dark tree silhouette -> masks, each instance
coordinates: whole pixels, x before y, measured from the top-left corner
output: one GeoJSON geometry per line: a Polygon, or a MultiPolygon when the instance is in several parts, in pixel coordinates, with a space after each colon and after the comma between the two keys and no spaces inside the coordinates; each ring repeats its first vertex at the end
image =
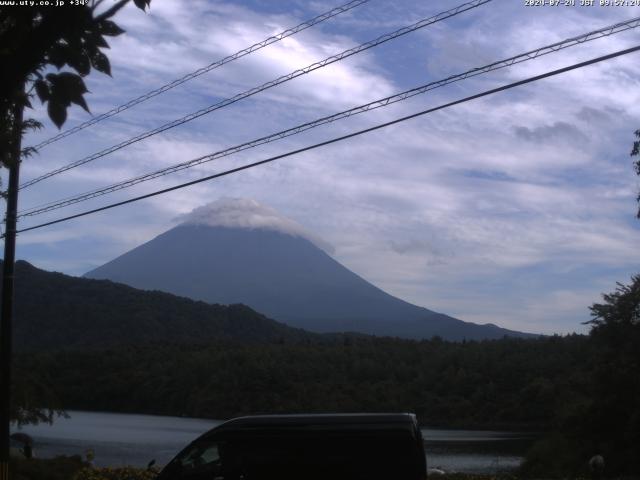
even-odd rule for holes
{"type": "Polygon", "coordinates": [[[640,449],[640,275],[635,275],[629,285],[618,284],[615,292],[603,295],[604,302],[592,305],[591,310],[593,319],[588,323],[593,326],[590,335],[595,347],[596,355],[592,377],[593,383],[593,402],[586,421],[590,426],[592,445],[604,454],[610,473],[640,473],[640,459],[637,454],[640,449]]]}
{"type": "MultiPolygon", "coordinates": [[[[48,115],[57,127],[61,128],[67,117],[67,110],[73,103],[89,111],[84,95],[88,91],[82,78],[94,69],[110,75],[110,62],[102,50],[109,47],[104,37],[119,35],[125,31],[110,19],[131,0],[120,0],[102,12],[97,12],[105,0],[88,0],[81,5],[41,5],[39,1],[33,5],[1,5],[0,13],[0,165],[9,169],[7,192],[1,195],[7,200],[5,220],[3,278],[0,313],[0,480],[9,480],[9,435],[11,418],[21,420],[50,420],[52,413],[51,404],[45,409],[26,402],[34,395],[24,395],[25,390],[16,392],[12,377],[12,346],[13,286],[20,161],[36,151],[33,147],[22,149],[22,138],[27,130],[42,127],[41,123],[31,119],[24,119],[24,108],[30,108],[34,90],[43,104],[47,103],[48,115]],[[16,400],[24,403],[17,406],[16,400]]],[[[137,7],[145,11],[151,0],[133,0],[137,7]]],[[[31,384],[22,377],[22,386],[31,384]]]]}
{"type": "MultiPolygon", "coordinates": [[[[15,112],[31,105],[31,93],[35,92],[42,102],[47,104],[49,117],[59,129],[66,120],[68,109],[73,103],[89,111],[84,95],[87,91],[83,78],[93,69],[110,75],[110,62],[103,50],[109,48],[105,37],[120,35],[125,31],[110,19],[131,0],[121,0],[102,12],[97,12],[104,0],[97,0],[89,4],[63,7],[47,6],[0,6],[0,63],[2,74],[0,78],[0,162],[5,166],[11,164],[16,143],[27,129],[40,127],[40,123],[30,120],[19,123],[15,112]],[[18,128],[20,135],[15,134],[18,128]]],[[[149,5],[151,0],[134,0],[135,5],[143,10],[149,5]]]]}
{"type": "MultiPolygon", "coordinates": [[[[67,119],[67,110],[73,103],[89,111],[84,95],[88,92],[83,79],[94,70],[110,75],[110,62],[103,50],[109,48],[105,37],[116,36],[125,32],[111,19],[131,0],[119,0],[107,8],[101,9],[105,0],[94,0],[81,5],[52,6],[36,5],[0,6],[0,165],[9,169],[9,191],[3,194],[8,200],[6,219],[4,277],[12,280],[15,246],[15,216],[17,208],[17,185],[20,160],[34,153],[34,148],[23,149],[21,143],[26,130],[43,127],[40,123],[32,119],[23,120],[24,108],[32,108],[31,101],[36,94],[42,103],[47,104],[48,116],[59,129],[67,119]]],[[[55,407],[52,397],[47,394],[47,383],[37,376],[37,372],[22,371],[17,377],[18,383],[11,382],[11,360],[12,348],[11,317],[13,292],[12,281],[3,283],[1,339],[2,369],[0,377],[2,408],[2,432],[8,427],[7,417],[20,421],[50,421],[55,407]],[[10,385],[14,401],[12,405],[9,401],[9,389],[10,385]]],[[[0,477],[4,479],[7,448],[5,433],[0,432],[2,439],[0,447],[0,477]]],[[[152,0],[133,0],[136,6],[144,11],[152,0]]]]}
{"type": "Polygon", "coordinates": [[[625,285],[617,282],[616,291],[610,294],[603,294],[604,303],[600,304],[594,304],[590,308],[593,319],[586,323],[593,326],[592,334],[599,333],[618,327],[622,328],[636,326],[640,325],[640,275],[632,276],[632,281],[630,285],[625,285]]]}

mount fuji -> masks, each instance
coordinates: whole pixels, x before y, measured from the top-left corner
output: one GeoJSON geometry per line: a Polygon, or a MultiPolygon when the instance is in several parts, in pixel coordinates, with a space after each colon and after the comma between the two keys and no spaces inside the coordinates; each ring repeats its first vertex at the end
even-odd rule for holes
{"type": "Polygon", "coordinates": [[[210,303],[231,304],[241,303],[278,321],[314,332],[352,332],[417,339],[430,338],[436,335],[448,340],[475,340],[500,338],[504,336],[527,337],[532,335],[501,328],[492,324],[474,324],[406,302],[381,290],[336,261],[327,252],[331,248],[298,224],[284,217],[274,210],[247,199],[222,199],[183,216],[180,224],[113,260],[87,273],[85,277],[110,280],[145,290],[158,290],[210,303]]]}

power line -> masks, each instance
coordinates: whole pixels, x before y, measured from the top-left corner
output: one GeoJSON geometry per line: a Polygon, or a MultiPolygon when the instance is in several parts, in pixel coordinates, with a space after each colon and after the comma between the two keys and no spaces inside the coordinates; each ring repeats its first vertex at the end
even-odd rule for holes
{"type": "Polygon", "coordinates": [[[328,11],[289,29],[283,31],[260,42],[254,44],[237,52],[181,77],[145,94],[131,100],[130,101],[56,135],[34,146],[34,148],[38,149],[76,133],[99,122],[116,115],[134,106],[144,102],[173,88],[224,65],[284,39],[336,16],[346,12],[368,2],[370,0],[352,0],[351,2],[328,11]]]}
{"type": "Polygon", "coordinates": [[[254,88],[221,101],[195,112],[151,130],[94,154],[51,171],[24,183],[19,187],[23,189],[56,175],[85,164],[114,152],[142,140],[188,122],[273,87],[361,52],[396,38],[488,3],[493,0],[472,0],[472,1],[420,21],[412,25],[401,28],[393,32],[385,34],[375,39],[322,60],[254,88]]]}
{"type": "Polygon", "coordinates": [[[640,50],[640,45],[623,50],[548,72],[486,91],[406,116],[355,132],[302,148],[239,167],[167,188],[119,202],[114,203],[101,207],[22,229],[16,232],[21,233],[60,223],[135,202],[207,181],[225,176],[284,158],[295,155],[374,131],[440,110],[444,109],[486,96],[554,76],[617,57],[635,52],[640,50]]]}
{"type": "Polygon", "coordinates": [[[130,187],[134,185],[218,159],[252,148],[298,134],[316,127],[372,110],[390,105],[443,86],[492,71],[534,59],[553,52],[640,26],[640,17],[624,21],[582,35],[574,37],[524,53],[433,82],[347,110],[306,123],[220,151],[142,175],[95,190],[27,209],[19,214],[18,218],[38,215],[130,187]]]}

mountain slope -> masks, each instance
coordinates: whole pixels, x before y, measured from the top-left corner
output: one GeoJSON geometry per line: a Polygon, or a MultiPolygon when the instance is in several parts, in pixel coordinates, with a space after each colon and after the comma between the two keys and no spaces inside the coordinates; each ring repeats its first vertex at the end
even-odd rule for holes
{"type": "Polygon", "coordinates": [[[392,296],[369,283],[340,264],[306,238],[266,228],[240,228],[184,223],[85,275],[90,278],[108,279],[142,289],[159,290],[212,303],[241,303],[289,325],[317,332],[355,331],[370,334],[417,338],[428,338],[437,335],[450,340],[499,338],[505,335],[526,336],[494,325],[479,325],[466,322],[416,306],[392,296]]]}
{"type": "Polygon", "coordinates": [[[17,350],[106,347],[118,345],[139,345],[156,342],[191,344],[208,342],[214,340],[228,340],[248,342],[298,341],[311,338],[313,335],[273,321],[243,305],[212,305],[160,292],[146,292],[108,281],[84,279],[41,270],[22,260],[16,263],[14,341],[17,350]]]}

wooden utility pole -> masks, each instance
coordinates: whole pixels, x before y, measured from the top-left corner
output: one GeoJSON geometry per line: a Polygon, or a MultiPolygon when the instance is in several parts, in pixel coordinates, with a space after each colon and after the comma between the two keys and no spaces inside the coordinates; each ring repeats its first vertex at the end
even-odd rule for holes
{"type": "Polygon", "coordinates": [[[2,281],[0,321],[0,480],[9,480],[10,432],[11,391],[12,346],[13,301],[15,252],[17,210],[19,183],[19,172],[21,157],[21,145],[23,114],[24,106],[20,95],[13,108],[13,130],[12,135],[13,139],[10,152],[11,156],[9,160],[9,177],[7,195],[7,205],[5,221],[4,250],[4,258],[2,276],[2,281]]]}

